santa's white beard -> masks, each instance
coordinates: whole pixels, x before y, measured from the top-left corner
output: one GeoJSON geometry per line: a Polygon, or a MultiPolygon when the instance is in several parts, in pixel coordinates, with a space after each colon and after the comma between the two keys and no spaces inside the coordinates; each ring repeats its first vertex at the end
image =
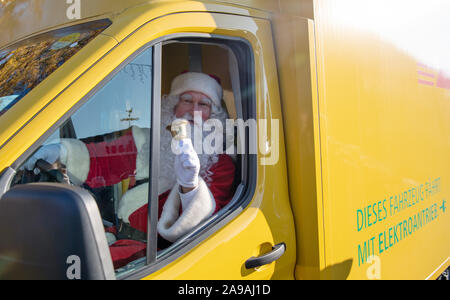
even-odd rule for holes
{"type": "MultiPolygon", "coordinates": [[[[177,119],[174,113],[174,108],[178,100],[176,97],[167,97],[163,99],[163,104],[161,107],[161,124],[160,147],[160,167],[159,186],[158,193],[161,194],[173,188],[177,181],[174,170],[175,154],[173,153],[171,144],[173,137],[167,127],[171,125],[174,120],[177,119]]],[[[209,170],[214,164],[218,162],[218,154],[207,154],[203,153],[198,155],[200,162],[200,171],[199,175],[207,184],[211,181],[210,177],[212,174],[209,170]]],[[[190,136],[194,145],[196,144],[194,131],[196,130],[195,127],[200,125],[190,125],[190,136]]],[[[205,139],[212,132],[206,131],[202,131],[202,146],[205,139]]],[[[199,132],[199,128],[197,128],[197,132],[199,132]]]]}

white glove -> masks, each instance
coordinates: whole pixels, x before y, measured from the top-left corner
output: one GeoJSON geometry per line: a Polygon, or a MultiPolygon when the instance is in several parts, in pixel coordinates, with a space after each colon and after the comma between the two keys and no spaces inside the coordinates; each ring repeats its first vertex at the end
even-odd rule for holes
{"type": "Polygon", "coordinates": [[[57,161],[61,161],[63,164],[65,160],[66,162],[67,151],[63,145],[59,144],[52,144],[46,145],[41,147],[33,156],[29,158],[25,164],[25,169],[30,171],[34,170],[36,162],[40,159],[44,160],[51,164],[55,163],[57,161]]]}
{"type": "Polygon", "coordinates": [[[198,156],[193,147],[191,139],[183,139],[178,141],[181,152],[180,154],[176,156],[174,166],[175,172],[179,185],[186,188],[194,188],[198,186],[199,180],[200,162],[198,156]]]}

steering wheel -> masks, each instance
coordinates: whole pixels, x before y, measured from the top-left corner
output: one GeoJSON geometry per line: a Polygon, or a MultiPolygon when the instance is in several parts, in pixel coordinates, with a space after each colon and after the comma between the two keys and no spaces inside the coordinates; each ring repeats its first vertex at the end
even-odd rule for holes
{"type": "Polygon", "coordinates": [[[46,161],[42,159],[40,159],[35,163],[35,168],[36,168],[40,170],[40,177],[39,181],[42,182],[51,182],[66,183],[65,176],[60,169],[54,169],[52,165],[46,161]]]}

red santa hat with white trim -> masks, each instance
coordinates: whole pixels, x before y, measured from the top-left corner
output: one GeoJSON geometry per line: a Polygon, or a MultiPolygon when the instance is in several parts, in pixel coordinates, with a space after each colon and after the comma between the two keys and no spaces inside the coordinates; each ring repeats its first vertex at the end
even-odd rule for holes
{"type": "Polygon", "coordinates": [[[189,91],[195,91],[200,92],[208,96],[212,100],[212,104],[218,107],[221,107],[221,102],[223,95],[223,90],[218,80],[212,76],[203,73],[193,72],[188,72],[178,75],[172,82],[170,96],[177,96],[189,91]]]}

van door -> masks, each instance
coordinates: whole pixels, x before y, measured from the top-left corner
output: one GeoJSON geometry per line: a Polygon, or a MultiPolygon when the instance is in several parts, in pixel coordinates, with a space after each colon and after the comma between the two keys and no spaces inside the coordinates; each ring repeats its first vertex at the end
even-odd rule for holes
{"type": "MultiPolygon", "coordinates": [[[[158,257],[154,266],[137,273],[130,278],[164,279],[293,279],[295,260],[295,236],[293,218],[289,202],[282,122],[277,75],[270,23],[266,20],[234,15],[202,13],[191,13],[169,15],[150,23],[147,30],[162,29],[173,32],[177,38],[166,36],[172,48],[177,47],[176,42],[204,44],[210,42],[230,50],[235,55],[226,62],[230,76],[229,91],[237,102],[239,97],[243,103],[236,104],[235,118],[243,117],[248,129],[247,152],[258,151],[241,155],[241,180],[233,200],[237,204],[219,220],[215,221],[203,231],[192,237],[193,241],[182,248],[158,257]],[[244,46],[238,49],[231,41],[241,41],[244,46]],[[199,33],[209,34],[206,38],[198,39],[199,33]],[[257,125],[253,131],[251,127],[253,121],[257,125]],[[264,255],[269,259],[264,263],[264,255]]],[[[225,63],[220,61],[220,56],[216,56],[216,61],[207,59],[208,52],[203,50],[201,58],[203,71],[226,74],[213,66],[225,63]]],[[[170,78],[170,64],[166,63],[163,50],[162,70],[166,72],[162,78],[170,78]]],[[[195,54],[195,46],[190,53],[191,61],[195,54]]],[[[223,82],[226,98],[227,92],[227,83],[223,82]]]]}

